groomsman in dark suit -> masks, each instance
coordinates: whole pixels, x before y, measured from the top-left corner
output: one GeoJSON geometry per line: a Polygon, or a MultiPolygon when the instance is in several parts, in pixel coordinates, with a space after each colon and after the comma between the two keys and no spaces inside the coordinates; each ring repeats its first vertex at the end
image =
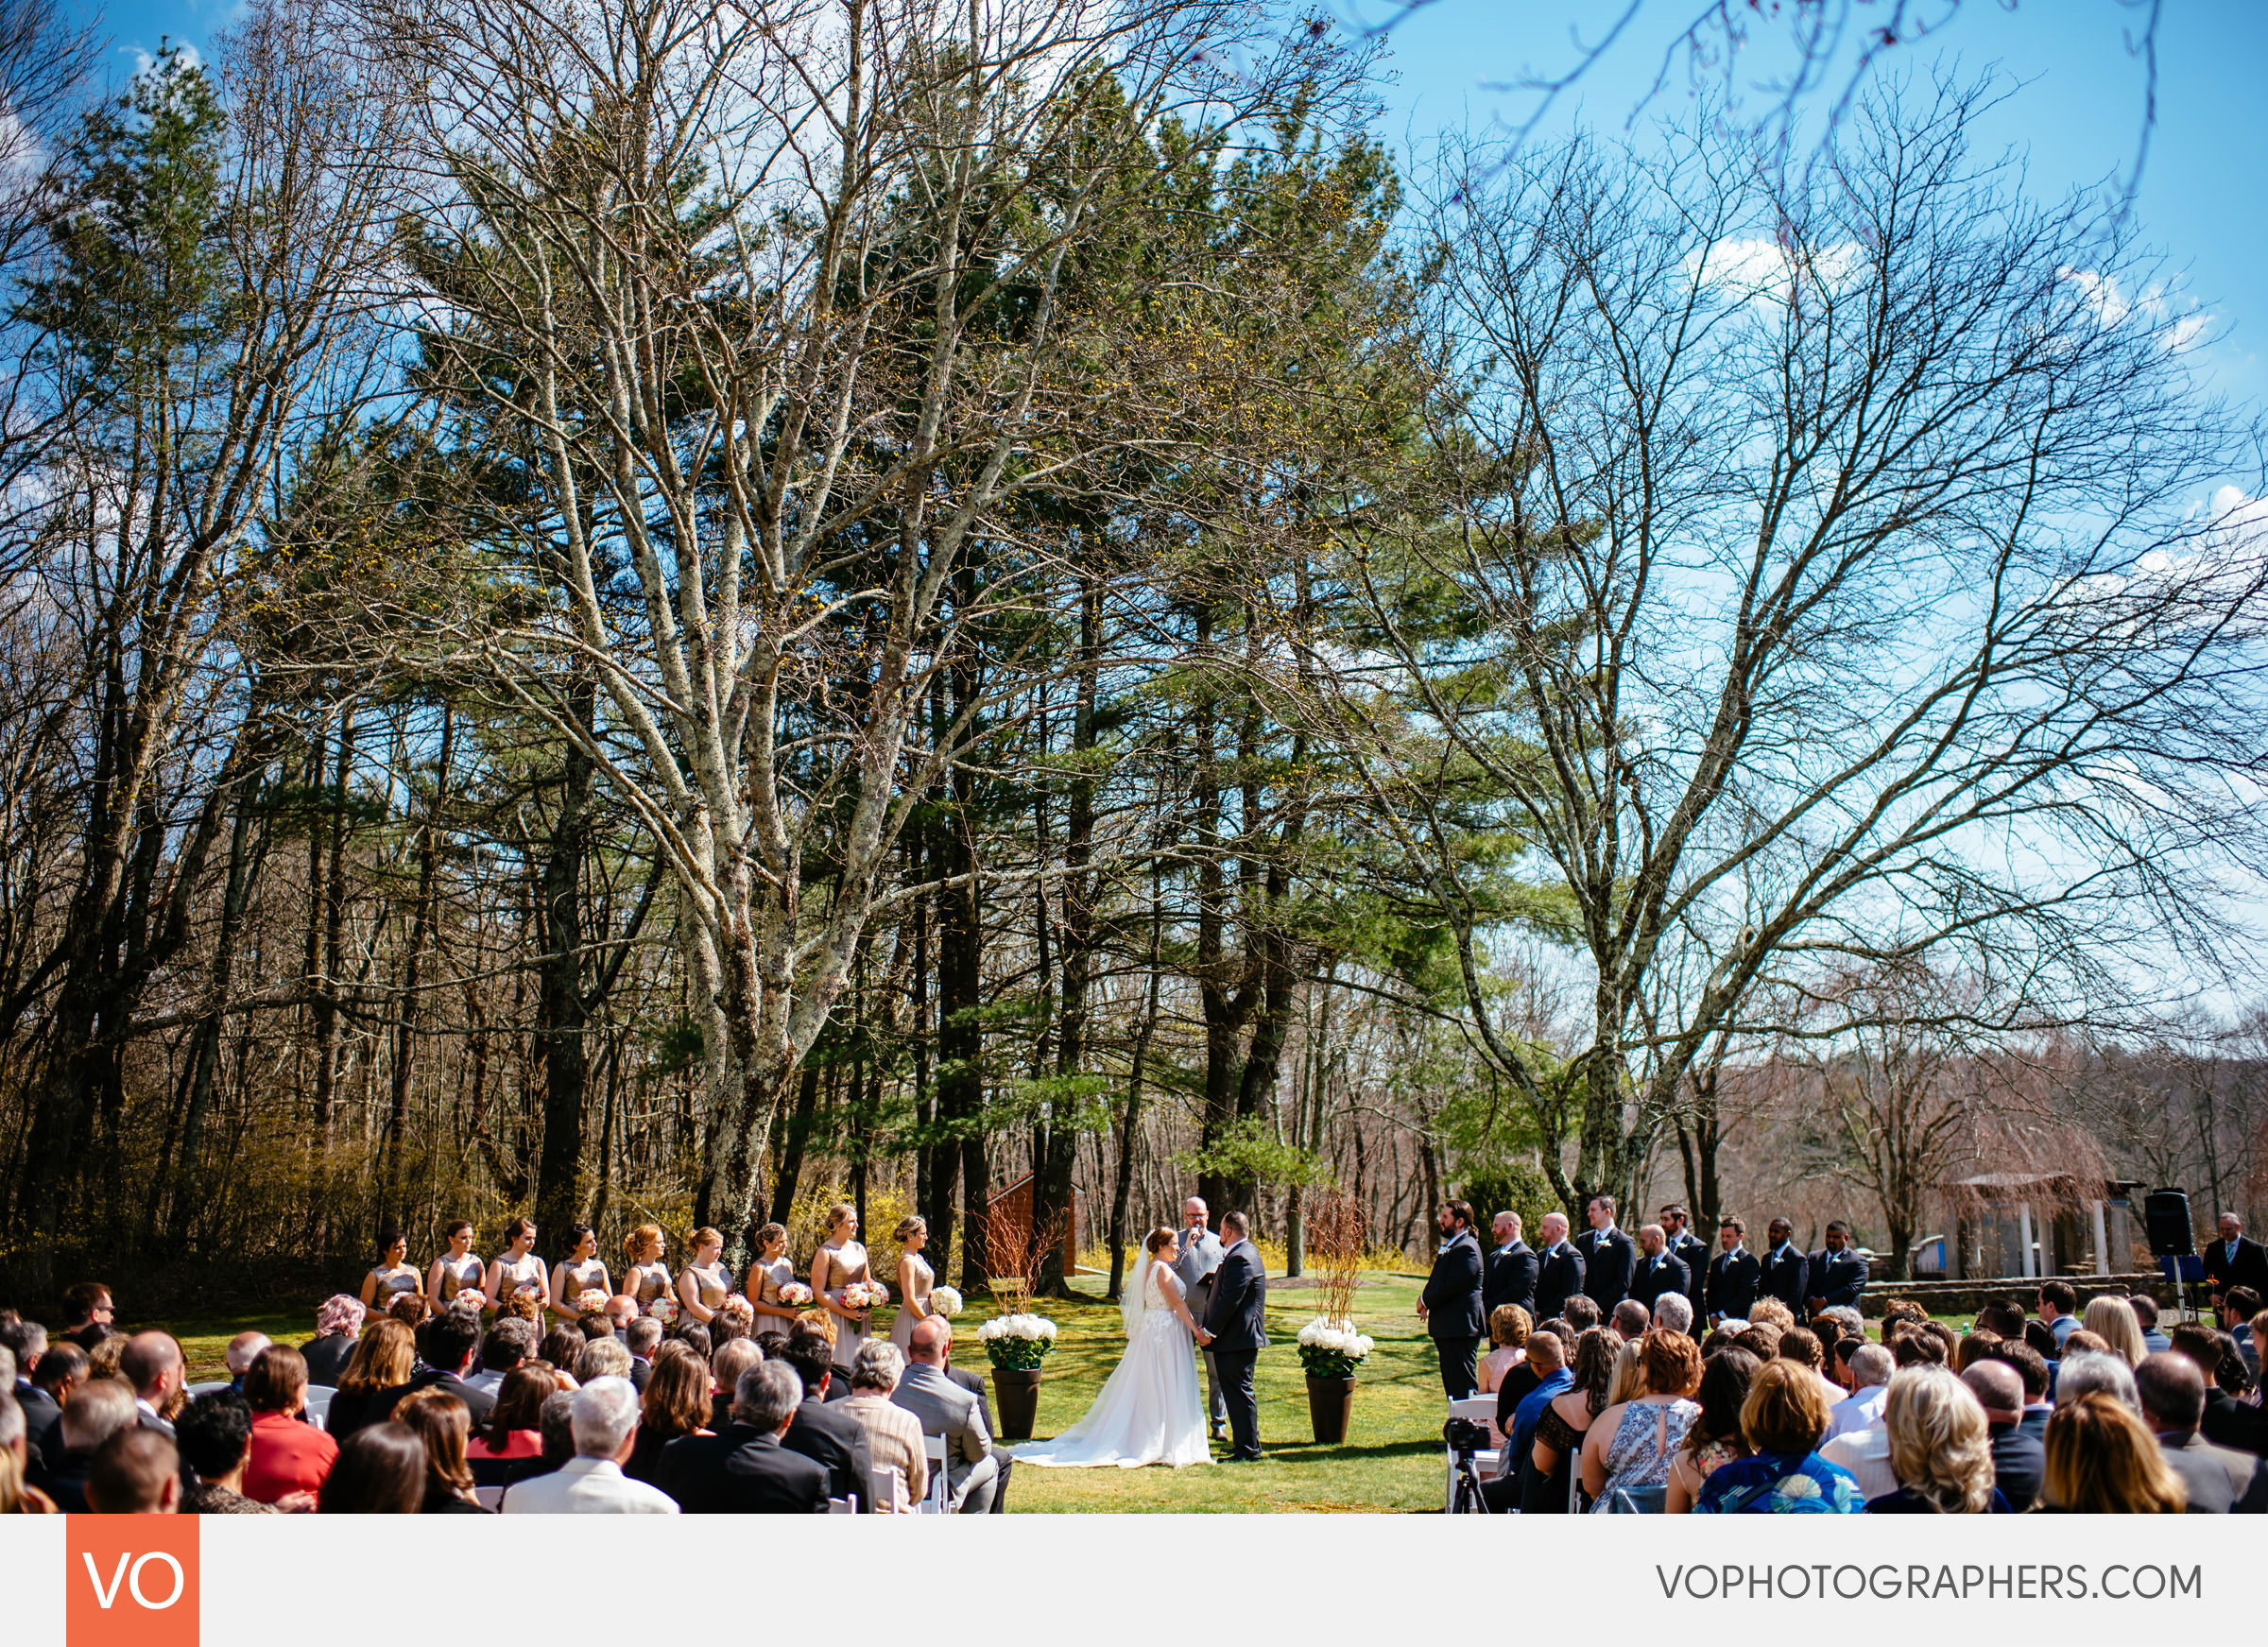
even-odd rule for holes
{"type": "Polygon", "coordinates": [[[1823,1251],[1810,1255],[1804,1309],[1798,1318],[1807,1319],[1830,1306],[1857,1304],[1869,1275],[1866,1263],[1850,1248],[1848,1225],[1837,1219],[1827,1226],[1823,1251]]]}
{"type": "Polygon", "coordinates": [[[1688,1210],[1680,1205],[1671,1204],[1660,1210],[1660,1222],[1668,1240],[1668,1251],[1687,1266],[1691,1279],[1687,1295],[1696,1322],[1703,1322],[1707,1319],[1703,1309],[1706,1270],[1710,1257],[1707,1244],[1691,1232],[1688,1210]]]}
{"type": "Polygon", "coordinates": [[[1761,1295],[1779,1298],[1800,1321],[1810,1319],[1805,1309],[1805,1289],[1808,1274],[1808,1260],[1803,1251],[1793,1244],[1793,1225],[1785,1218],[1775,1218],[1768,1225],[1768,1247],[1761,1261],[1761,1295]]]}
{"type": "Polygon", "coordinates": [[[1598,1304],[1603,1317],[1611,1315],[1614,1307],[1628,1295],[1630,1279],[1637,1263],[1637,1248],[1631,1238],[1615,1227],[1615,1203],[1610,1195],[1597,1194],[1589,1201],[1586,1209],[1591,1227],[1576,1239],[1576,1247],[1583,1259],[1585,1271],[1584,1292],[1598,1304]]]}
{"type": "Polygon", "coordinates": [[[1568,1223],[1563,1214],[1554,1211],[1539,1219],[1538,1272],[1536,1294],[1535,1319],[1538,1325],[1560,1314],[1567,1297],[1584,1291],[1585,1271],[1581,1255],[1567,1238],[1568,1223]]]}
{"type": "Polygon", "coordinates": [[[1539,1267],[1538,1256],[1521,1239],[1521,1220],[1516,1212],[1499,1211],[1492,1221],[1493,1248],[1486,1257],[1483,1282],[1484,1317],[1492,1318],[1497,1308],[1505,1304],[1515,1304],[1534,1317],[1539,1267]]]}
{"type": "Polygon", "coordinates": [[[1758,1259],[1744,1247],[1744,1222],[1734,1215],[1724,1218],[1720,1230],[1721,1252],[1710,1261],[1704,1288],[1704,1311],[1696,1319],[1712,1324],[1723,1318],[1745,1319],[1760,1292],[1761,1268],[1758,1259]]]}
{"type": "Polygon", "coordinates": [[[1478,1244],[1471,1231],[1472,1212],[1469,1202],[1452,1199],[1441,1209],[1436,1218],[1443,1240],[1416,1310],[1435,1343],[1444,1392],[1452,1401],[1469,1398],[1476,1390],[1477,1346],[1486,1328],[1483,1311],[1483,1264],[1478,1244]]]}
{"type": "Polygon", "coordinates": [[[1669,1253],[1666,1233],[1659,1225],[1643,1226],[1638,1235],[1641,1252],[1629,1285],[1628,1298],[1645,1306],[1650,1317],[1659,1297],[1666,1294],[1688,1295],[1692,1274],[1682,1260],[1669,1253]]]}

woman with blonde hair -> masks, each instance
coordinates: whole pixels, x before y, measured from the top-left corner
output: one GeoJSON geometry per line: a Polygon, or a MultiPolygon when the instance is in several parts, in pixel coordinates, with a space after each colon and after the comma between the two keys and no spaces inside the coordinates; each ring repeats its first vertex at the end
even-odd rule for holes
{"type": "Polygon", "coordinates": [[[692,1255],[676,1279],[677,1294],[684,1314],[696,1324],[709,1324],[730,1292],[729,1273],[721,1261],[723,1236],[715,1228],[704,1226],[693,1231],[688,1241],[692,1255]]]}
{"type": "Polygon", "coordinates": [[[854,1364],[857,1352],[867,1340],[870,1310],[850,1307],[844,1296],[850,1285],[872,1280],[868,1250],[858,1240],[859,1217],[853,1205],[839,1201],[830,1208],[826,1219],[826,1237],[814,1255],[810,1283],[816,1298],[835,1320],[834,1361],[837,1364],[854,1364]]]}
{"type": "Polygon", "coordinates": [[[1891,1467],[1899,1484],[1897,1491],[1867,1501],[1868,1514],[2012,1513],[2013,1506],[1997,1487],[1986,1415],[1973,1392],[1948,1366],[1917,1364],[1899,1370],[1889,1383],[1883,1408],[1891,1467]]]}
{"type": "Polygon", "coordinates": [[[2156,1438],[2143,1422],[2113,1396],[2096,1389],[2056,1405],[2046,1426],[2042,1489],[2045,1507],[2054,1511],[2088,1513],[2183,1513],[2187,1508],[2186,1490],[2163,1461],[2156,1438]]]}
{"type": "Polygon", "coordinates": [[[326,1415],[325,1431],[340,1443],[362,1427],[384,1420],[412,1377],[416,1363],[416,1340],[412,1329],[390,1315],[369,1321],[340,1381],[326,1415]]]}
{"type": "Polygon", "coordinates": [[[1606,1399],[1609,1409],[1620,1407],[1647,1394],[1646,1380],[1638,1338],[1630,1338],[1622,1344],[1616,1354],[1606,1399]]]}
{"type": "Polygon", "coordinates": [[[642,1316],[652,1313],[652,1304],[671,1295],[672,1278],[664,1260],[665,1241],[660,1226],[648,1222],[633,1227],[624,1238],[623,1248],[627,1265],[620,1291],[633,1298],[642,1316]]]}
{"type": "Polygon", "coordinates": [[[920,1254],[926,1243],[927,1228],[925,1220],[915,1213],[901,1220],[892,1235],[902,1247],[896,1274],[900,1303],[888,1339],[902,1354],[909,1351],[912,1332],[917,1324],[933,1312],[929,1300],[934,1287],[934,1271],[920,1254]]]}
{"type": "Polygon", "coordinates": [[[2148,1352],[2138,1318],[2126,1298],[2105,1295],[2091,1299],[2086,1307],[2081,1329],[2103,1339],[2110,1351],[2124,1361],[2130,1368],[2138,1365],[2148,1352]]]}

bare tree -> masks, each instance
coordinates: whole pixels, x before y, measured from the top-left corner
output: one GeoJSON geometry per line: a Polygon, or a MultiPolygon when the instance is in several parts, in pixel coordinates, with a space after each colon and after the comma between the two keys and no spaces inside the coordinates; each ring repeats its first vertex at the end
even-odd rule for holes
{"type": "Polygon", "coordinates": [[[1980,94],[1942,86],[1857,111],[1830,164],[1780,184],[1737,142],[1704,133],[1647,160],[1581,140],[1548,154],[1447,153],[1427,216],[1438,266],[1423,334],[1448,383],[1433,431],[1439,502],[1366,508],[1349,537],[1349,563],[1380,628],[1376,648],[1331,672],[1346,738],[1367,764],[1381,823],[1457,932],[1475,1031],[1546,1132],[1546,1164],[1571,1206],[1598,1190],[1627,1191],[1659,1126],[1689,1101],[1688,1072],[1768,981],[1796,982],[1933,954],[2051,1019],[2118,996],[2121,956],[2150,945],[2211,947],[2222,927],[2208,865],[2253,841],[2255,822],[2217,777],[2249,761],[2258,661],[2245,614],[2262,581],[2262,544],[2196,500],[2242,469],[2245,430],[2191,382],[2183,330],[2146,302],[2152,267],[2086,198],[2037,206],[1966,141],[1980,94]],[[1565,1125],[1525,1050],[1490,1032],[1480,986],[1493,909],[1459,856],[1456,807],[1479,804],[1531,845],[1523,862],[1575,911],[1571,962],[1590,1000],[1576,1097],[1565,1125]]]}

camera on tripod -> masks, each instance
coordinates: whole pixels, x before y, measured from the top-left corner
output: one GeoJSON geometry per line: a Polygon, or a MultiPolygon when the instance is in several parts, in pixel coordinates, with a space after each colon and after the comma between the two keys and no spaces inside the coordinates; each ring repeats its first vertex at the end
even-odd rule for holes
{"type": "Polygon", "coordinates": [[[1443,1433],[1445,1443],[1457,1453],[1470,1453],[1486,1448],[1491,1440],[1490,1432],[1486,1424],[1464,1418],[1452,1417],[1444,1424],[1443,1433]]]}

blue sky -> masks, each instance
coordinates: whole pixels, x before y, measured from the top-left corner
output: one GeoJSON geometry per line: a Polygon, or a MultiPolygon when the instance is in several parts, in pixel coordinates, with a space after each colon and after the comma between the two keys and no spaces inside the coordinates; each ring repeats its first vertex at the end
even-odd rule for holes
{"type": "MultiPolygon", "coordinates": [[[[2158,117],[2135,207],[2145,236],[2181,274],[2181,299],[2210,317],[2214,331],[2202,358],[2224,391],[2247,400],[2268,397],[2262,341],[2268,323],[2268,230],[2258,208],[2259,157],[2268,153],[2268,100],[2258,94],[2259,63],[2268,60],[2268,7],[2258,0],[2171,0],[2158,36],[2158,117]]],[[[2024,150],[2035,188],[2045,193],[2123,176],[2133,164],[2144,105],[2145,70],[2127,46],[2143,15],[2135,0],[1962,0],[1936,34],[1883,60],[1895,68],[1955,60],[1964,73],[1998,69],[2015,87],[1984,126],[1987,139],[2024,150]]],[[[1392,27],[1384,135],[1400,148],[1445,127],[1521,121],[1529,106],[1509,85],[1526,75],[1561,72],[1573,58],[1572,29],[1600,30],[1622,0],[1432,0],[1392,27]]],[[[1606,129],[1677,112],[1689,96],[1683,61],[1673,62],[1668,90],[1646,101],[1676,25],[1702,12],[1701,0],[1646,0],[1634,26],[1544,120],[1546,133],[1581,122],[1606,129]]],[[[234,9],[237,0],[121,0],[106,8],[78,4],[81,16],[102,15],[112,68],[123,75],[165,34],[201,47],[234,9]]],[[[1331,0],[1333,12],[1349,27],[1394,15],[1392,0],[1331,0]]],[[[1768,77],[1775,55],[1763,36],[1740,59],[1743,82],[1768,77]]],[[[1770,99],[1750,92],[1752,108],[1770,99]]]]}

